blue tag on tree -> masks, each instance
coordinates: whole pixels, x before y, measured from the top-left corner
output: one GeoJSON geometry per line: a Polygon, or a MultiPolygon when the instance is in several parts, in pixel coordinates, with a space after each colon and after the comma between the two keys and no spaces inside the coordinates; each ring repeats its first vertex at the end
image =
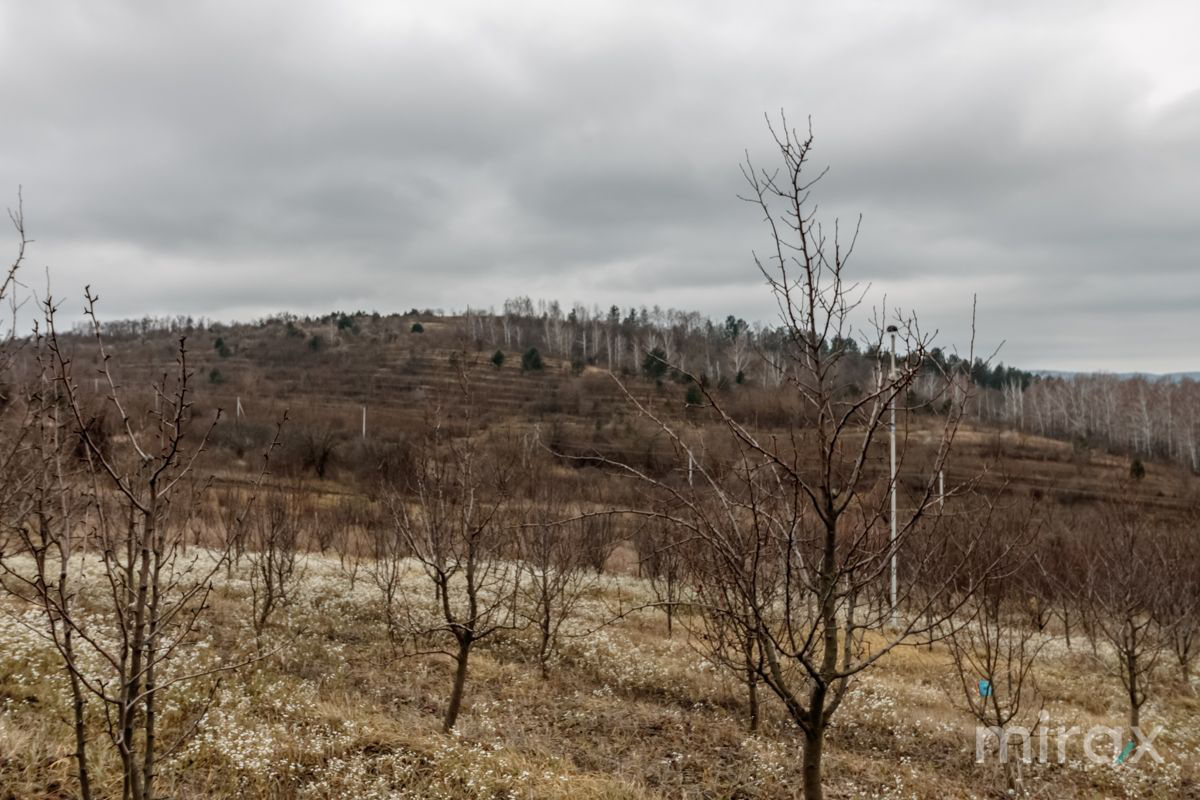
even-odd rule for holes
{"type": "Polygon", "coordinates": [[[980,696],[985,698],[991,696],[992,692],[992,687],[990,683],[987,679],[981,679],[978,683],[978,689],[980,696]]]}

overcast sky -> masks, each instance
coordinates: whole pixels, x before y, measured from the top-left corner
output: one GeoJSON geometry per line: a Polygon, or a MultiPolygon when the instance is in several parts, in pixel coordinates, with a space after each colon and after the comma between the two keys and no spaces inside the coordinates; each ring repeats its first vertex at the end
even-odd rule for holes
{"type": "Polygon", "coordinates": [[[943,344],[965,348],[971,296],[979,294],[979,339],[1009,363],[1035,368],[1165,371],[1200,370],[1200,47],[1200,3],[887,1],[875,3],[533,2],[80,2],[0,3],[0,199],[10,206],[23,185],[33,268],[50,267],[55,293],[72,295],[89,282],[101,293],[106,317],[177,313],[243,320],[276,311],[485,307],[517,294],[588,304],[651,304],[771,321],[774,307],[750,256],[768,242],[760,218],[737,197],[744,150],[765,165],[772,158],[763,113],[784,108],[795,122],[814,121],[816,165],[831,167],[817,194],[824,218],[864,219],[852,274],[872,286],[870,300],[914,308],[943,344]]]}

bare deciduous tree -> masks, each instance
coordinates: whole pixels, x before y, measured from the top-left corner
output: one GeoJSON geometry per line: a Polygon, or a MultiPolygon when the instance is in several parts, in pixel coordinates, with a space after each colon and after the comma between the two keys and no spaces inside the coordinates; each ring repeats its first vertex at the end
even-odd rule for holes
{"type": "MultiPolygon", "coordinates": [[[[926,363],[930,340],[913,318],[896,315],[890,319],[904,348],[899,365],[874,387],[853,391],[839,369],[846,351],[830,345],[851,335],[851,316],[863,296],[845,273],[855,240],[842,241],[818,223],[808,195],[815,181],[806,174],[813,139],[797,134],[783,119],[781,129],[771,128],[781,161],[779,169],[760,170],[747,160],[744,173],[751,190],[747,199],[761,211],[771,233],[771,252],[755,261],[774,294],[782,324],[780,348],[769,357],[800,410],[792,429],[783,435],[761,435],[726,410],[724,398],[693,375],[686,375],[702,390],[708,410],[730,440],[735,462],[722,476],[693,455],[681,433],[627,391],[625,397],[670,438],[680,456],[694,463],[695,486],[680,486],[621,463],[604,459],[658,489],[662,509],[640,512],[672,521],[709,566],[694,603],[704,625],[741,628],[731,641],[753,641],[762,654],[758,677],[780,700],[804,735],[803,780],[807,800],[822,799],[822,754],[827,728],[858,675],[900,644],[951,616],[977,585],[958,581],[974,551],[970,543],[951,552],[932,531],[941,524],[935,477],[944,466],[960,422],[967,393],[936,401],[945,408],[940,431],[925,450],[920,485],[907,493],[894,538],[889,535],[888,480],[880,465],[889,405],[902,403],[926,363]],[[905,565],[895,606],[886,598],[893,555],[905,565]],[[954,597],[931,616],[932,599],[954,591],[954,597]],[[923,598],[911,591],[917,585],[941,587],[923,598]],[[874,630],[885,634],[868,649],[865,633],[874,630]]],[[[883,349],[882,320],[875,333],[874,350],[883,349]]],[[[900,468],[909,449],[900,431],[900,468]]]]}
{"type": "Polygon", "coordinates": [[[406,574],[406,560],[411,554],[406,537],[396,525],[367,525],[368,540],[370,545],[370,559],[366,566],[366,570],[379,591],[383,602],[383,611],[389,637],[394,643],[400,630],[400,619],[396,605],[402,591],[402,583],[406,574]]]}
{"type": "Polygon", "coordinates": [[[521,594],[525,607],[523,613],[536,628],[538,636],[537,660],[542,678],[549,678],[551,665],[557,653],[560,631],[586,593],[597,581],[598,573],[587,570],[591,553],[587,546],[587,537],[596,526],[589,524],[597,517],[566,512],[568,505],[544,476],[532,475],[530,480],[535,489],[525,520],[519,527],[519,552],[525,577],[521,584],[521,594]]]}
{"type": "MultiPolygon", "coordinates": [[[[1028,573],[1033,555],[1032,541],[1037,530],[1032,519],[1032,507],[1023,510],[1005,507],[998,510],[995,501],[981,503],[982,507],[958,512],[958,526],[982,527],[991,534],[978,540],[974,555],[966,562],[963,578],[978,585],[963,605],[956,619],[948,620],[947,644],[955,667],[960,702],[980,725],[996,733],[1002,748],[1006,747],[1005,729],[1016,719],[1034,720],[1023,727],[1032,734],[1037,728],[1043,704],[1037,689],[1034,670],[1046,640],[1037,624],[1025,624],[1020,617],[1021,607],[1029,598],[1020,576],[1028,573]],[[998,550],[1004,550],[1004,558],[996,558],[998,550]]],[[[1024,791],[1020,761],[1001,752],[1006,791],[1012,793],[1024,791]]],[[[951,540],[973,539],[954,533],[951,540]]]]}
{"type": "Polygon", "coordinates": [[[682,545],[685,534],[681,534],[676,526],[657,519],[641,524],[633,537],[639,555],[638,569],[640,576],[646,579],[655,597],[655,605],[664,611],[666,618],[668,639],[672,637],[676,616],[684,600],[685,582],[685,556],[682,545]]]}
{"type": "Polygon", "coordinates": [[[287,605],[295,587],[303,579],[304,567],[301,550],[304,536],[310,521],[310,512],[299,490],[287,492],[275,490],[265,495],[252,513],[248,527],[248,547],[245,553],[249,568],[254,631],[260,637],[273,612],[287,605]]]}
{"type": "Polygon", "coordinates": [[[421,612],[422,605],[407,592],[403,606],[404,626],[416,652],[443,653],[451,658],[456,668],[443,722],[445,733],[454,728],[462,702],[471,652],[480,641],[518,623],[511,612],[520,577],[516,563],[503,557],[508,542],[506,513],[511,489],[511,454],[482,448],[474,436],[466,365],[459,365],[463,403],[456,417],[460,435],[452,437],[445,416],[438,414],[415,447],[415,463],[407,484],[388,493],[387,500],[395,528],[432,587],[436,606],[429,616],[421,612]],[[445,637],[452,641],[451,649],[425,643],[445,637]]]}
{"type": "Polygon", "coordinates": [[[1164,532],[1159,544],[1159,560],[1160,570],[1154,595],[1155,613],[1163,627],[1166,639],[1180,672],[1180,677],[1185,687],[1191,690],[1192,665],[1200,648],[1200,540],[1193,525],[1176,527],[1164,532]]]}
{"type": "Polygon", "coordinates": [[[84,686],[77,668],[76,635],[71,621],[76,616],[76,587],[70,570],[83,544],[79,541],[86,500],[73,486],[82,479],[82,467],[74,457],[67,415],[44,336],[38,331],[33,338],[33,354],[39,369],[35,385],[26,387],[24,410],[27,433],[16,438],[22,443],[3,464],[4,482],[0,518],[0,585],[7,593],[39,610],[47,628],[36,632],[48,638],[62,660],[71,694],[76,770],[81,797],[90,800],[92,793],[88,756],[88,719],[84,686]],[[33,564],[22,562],[22,555],[33,564]]]}
{"type": "Polygon", "coordinates": [[[1168,642],[1156,612],[1156,596],[1159,585],[1157,550],[1159,533],[1139,508],[1126,504],[1113,503],[1091,511],[1081,529],[1090,532],[1088,545],[1080,549],[1084,578],[1080,583],[1079,603],[1086,618],[1096,657],[1102,668],[1119,679],[1126,695],[1131,741],[1140,742],[1140,712],[1149,698],[1155,668],[1168,642]]]}
{"type": "Polygon", "coordinates": [[[580,545],[583,551],[582,555],[585,562],[597,575],[602,574],[618,543],[617,518],[609,514],[580,515],[579,523],[582,527],[580,545]]]}
{"type": "Polygon", "coordinates": [[[208,708],[207,702],[181,711],[192,719],[173,726],[173,740],[160,742],[160,718],[172,687],[246,664],[229,662],[191,672],[180,657],[192,647],[212,588],[212,578],[224,565],[229,550],[186,552],[188,523],[209,485],[191,476],[212,425],[194,432],[188,353],[181,338],[175,373],[152,385],[155,411],[132,414],[118,389],[95,314],[95,297],[88,291],[85,310],[93,327],[107,399],[121,423],[121,441],[110,446],[98,440],[73,374],[73,363],[55,331],[53,300],[44,300],[45,336],[34,335],[41,378],[31,396],[38,411],[40,440],[30,452],[38,466],[25,488],[30,502],[18,534],[33,568],[5,559],[6,586],[42,610],[47,626],[39,632],[53,642],[72,687],[80,793],[90,797],[93,782],[86,753],[89,697],[99,702],[99,715],[121,763],[121,797],[133,800],[152,800],[160,763],[179,750],[208,708]],[[69,565],[89,548],[99,560],[102,578],[99,587],[70,579],[69,565]],[[64,448],[73,438],[84,445],[79,475],[72,475],[64,465],[64,448]]]}
{"type": "MultiPolygon", "coordinates": [[[[22,267],[28,242],[22,208],[19,203],[17,209],[8,211],[17,236],[17,252],[12,261],[0,275],[0,305],[8,319],[0,318],[0,430],[4,435],[0,450],[0,513],[5,512],[14,501],[28,474],[29,464],[22,463],[30,434],[35,430],[32,422],[37,404],[22,403],[20,382],[15,372],[15,359],[22,345],[16,336],[18,308],[23,304],[18,298],[18,274],[22,267]]],[[[43,376],[45,372],[45,364],[43,355],[43,376]]]]}
{"type": "Polygon", "coordinates": [[[340,499],[335,506],[331,523],[333,528],[332,545],[339,559],[339,568],[345,576],[352,592],[356,584],[359,572],[363,564],[363,541],[374,542],[388,526],[381,521],[379,513],[370,503],[356,498],[345,497],[340,499]]]}

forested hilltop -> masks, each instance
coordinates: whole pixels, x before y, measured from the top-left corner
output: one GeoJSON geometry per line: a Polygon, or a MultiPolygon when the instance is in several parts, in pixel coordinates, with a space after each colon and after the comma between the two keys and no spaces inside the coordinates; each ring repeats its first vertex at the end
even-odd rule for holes
{"type": "MultiPolygon", "coordinates": [[[[205,379],[223,391],[286,396],[311,390],[310,402],[355,400],[368,402],[377,391],[416,391],[411,385],[392,386],[390,379],[419,373],[423,362],[453,352],[471,353],[508,375],[512,370],[535,376],[549,373],[580,377],[605,369],[620,377],[651,380],[681,404],[700,402],[694,383],[754,399],[762,420],[783,409],[769,395],[785,383],[796,362],[787,357],[790,342],[785,328],[751,323],[731,315],[717,322],[696,312],[652,307],[605,309],[518,297],[504,301],[503,308],[460,312],[413,308],[404,313],[334,312],[322,316],[274,315],[248,323],[223,323],[183,316],[104,321],[103,332],[112,341],[143,345],[160,339],[173,347],[177,336],[187,336],[193,353],[205,367],[205,379]],[[279,386],[252,386],[245,367],[251,363],[266,369],[265,381],[282,380],[279,386]]],[[[975,421],[1065,441],[1080,450],[1094,449],[1134,459],[1170,461],[1200,474],[1200,384],[1188,374],[1160,380],[1154,376],[1095,373],[1036,373],[970,354],[934,346],[907,400],[912,411],[935,410],[948,380],[969,382],[973,390],[967,407],[975,421]]],[[[827,348],[839,353],[839,382],[848,395],[878,384],[881,370],[889,369],[886,333],[874,332],[830,337],[827,348]]],[[[609,393],[593,379],[585,388],[568,382],[547,396],[543,387],[531,392],[517,380],[492,400],[525,402],[548,410],[582,392],[600,400],[609,393]]],[[[74,332],[87,340],[91,335],[82,324],[74,332]]]]}

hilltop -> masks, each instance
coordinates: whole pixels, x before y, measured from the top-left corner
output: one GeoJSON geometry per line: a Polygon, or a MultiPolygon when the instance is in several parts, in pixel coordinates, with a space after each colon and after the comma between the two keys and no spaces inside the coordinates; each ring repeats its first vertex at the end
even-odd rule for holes
{"type": "MultiPolygon", "coordinates": [[[[287,413],[283,447],[272,468],[277,478],[308,475],[340,490],[354,491],[403,460],[406,440],[427,423],[435,409],[460,399],[464,367],[471,401],[481,422],[526,436],[559,453],[582,459],[571,467],[597,466],[588,456],[610,458],[665,472],[679,469],[667,439],[637,411],[633,401],[666,420],[686,423],[701,434],[713,424],[687,378],[666,368],[653,377],[645,367],[650,356],[632,351],[607,368],[602,334],[596,334],[585,361],[577,344],[556,355],[548,320],[515,316],[503,324],[479,313],[450,316],[415,309],[405,314],[332,314],[318,319],[282,315],[247,324],[190,324],[186,319],[106,323],[105,345],[120,383],[149,408],[152,384],[170,367],[184,339],[198,414],[209,418],[222,411],[206,463],[227,476],[256,469],[256,453],[270,441],[274,425],[287,413]],[[526,368],[521,357],[531,349],[538,350],[539,369],[526,368]]],[[[987,472],[985,480],[1052,495],[1065,502],[1089,501],[1111,495],[1113,482],[1127,474],[1131,456],[1076,435],[1041,436],[993,411],[1015,391],[1028,393],[1036,378],[1000,364],[995,371],[1012,377],[1012,384],[976,386],[975,415],[965,421],[950,469],[954,479],[987,472]]],[[[769,432],[786,430],[803,414],[789,390],[763,370],[761,352],[737,339],[753,337],[745,323],[730,320],[722,333],[690,314],[692,330],[679,338],[670,356],[661,347],[675,332],[626,327],[625,342],[649,346],[673,363],[704,364],[726,409],[755,429],[769,432]],[[692,340],[707,335],[724,347],[703,352],[692,340]]],[[[1157,507],[1186,507],[1197,487],[1190,470],[1156,462],[1145,480],[1126,490],[1157,507]]],[[[82,390],[105,389],[101,381],[86,379],[88,365],[99,364],[94,337],[79,330],[63,339],[75,356],[82,390]]],[[[843,379],[852,386],[871,380],[872,357],[852,346],[843,379]]],[[[929,406],[921,405],[905,418],[902,433],[919,454],[929,406]]],[[[758,341],[770,340],[769,332],[758,332],[758,341]]],[[[908,476],[914,488],[924,476],[908,476]]],[[[585,331],[591,322],[573,323],[585,331]]]]}

